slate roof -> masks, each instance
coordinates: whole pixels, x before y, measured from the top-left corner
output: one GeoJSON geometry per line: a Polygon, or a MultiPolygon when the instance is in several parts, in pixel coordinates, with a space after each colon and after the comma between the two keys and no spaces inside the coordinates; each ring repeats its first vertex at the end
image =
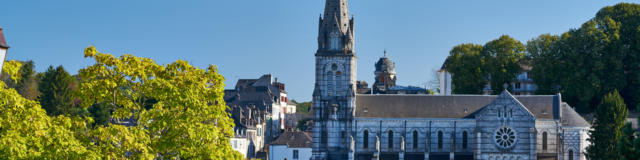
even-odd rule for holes
{"type": "Polygon", "coordinates": [[[568,105],[564,104],[563,103],[562,110],[562,125],[564,126],[583,127],[590,127],[590,124],[580,115],[573,109],[568,105]]]}
{"type": "Polygon", "coordinates": [[[375,66],[376,70],[374,71],[379,72],[385,71],[390,72],[395,72],[395,65],[390,59],[386,57],[386,54],[385,56],[380,58],[376,63],[375,66]]]}
{"type": "Polygon", "coordinates": [[[270,144],[271,145],[286,145],[290,148],[312,148],[312,138],[311,133],[307,132],[285,132],[277,139],[270,144]]]}
{"type": "MultiPolygon", "coordinates": [[[[387,118],[473,118],[473,114],[494,101],[498,95],[384,95],[380,95],[357,95],[356,100],[356,117],[387,118]]],[[[559,96],[553,95],[536,95],[534,96],[513,96],[519,101],[531,112],[534,114],[537,119],[559,119],[560,115],[559,106],[559,96]]]]}

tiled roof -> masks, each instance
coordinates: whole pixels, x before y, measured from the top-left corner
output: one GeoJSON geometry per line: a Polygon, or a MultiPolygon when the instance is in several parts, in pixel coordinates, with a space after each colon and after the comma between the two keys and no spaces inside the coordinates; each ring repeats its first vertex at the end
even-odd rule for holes
{"type": "MultiPolygon", "coordinates": [[[[389,118],[472,118],[473,114],[494,101],[498,97],[495,95],[357,95],[356,100],[356,117],[389,118]]],[[[513,96],[519,101],[531,112],[534,114],[537,119],[559,119],[559,105],[558,96],[554,95],[537,95],[535,96],[513,96]]]]}
{"type": "Polygon", "coordinates": [[[0,47],[4,48],[8,48],[10,47],[6,44],[6,40],[5,40],[2,28],[0,26],[0,47]]]}
{"type": "Polygon", "coordinates": [[[311,133],[307,132],[285,132],[277,139],[270,144],[271,145],[286,145],[290,148],[311,148],[312,146],[312,138],[311,133]]]}

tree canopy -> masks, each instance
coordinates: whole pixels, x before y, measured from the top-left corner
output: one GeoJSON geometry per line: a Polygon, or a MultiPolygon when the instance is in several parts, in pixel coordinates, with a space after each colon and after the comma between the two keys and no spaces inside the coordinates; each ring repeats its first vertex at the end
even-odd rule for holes
{"type": "Polygon", "coordinates": [[[48,115],[58,115],[65,114],[63,115],[74,116],[86,114],[86,110],[74,104],[73,90],[71,86],[76,83],[74,78],[61,66],[54,68],[53,66],[49,66],[48,70],[41,75],[41,81],[39,85],[39,90],[42,94],[39,99],[42,106],[47,112],[48,115]]]}
{"type": "MultiPolygon", "coordinates": [[[[79,71],[80,82],[77,91],[73,93],[75,99],[79,100],[83,110],[93,105],[92,113],[112,112],[110,117],[100,117],[101,121],[115,120],[113,124],[101,122],[102,125],[91,126],[95,119],[88,116],[63,114],[48,116],[38,102],[24,98],[14,88],[9,88],[0,81],[0,156],[9,159],[153,159],[157,158],[168,159],[239,159],[243,157],[231,148],[230,139],[233,135],[232,129],[234,124],[228,112],[223,97],[224,79],[212,64],[206,70],[191,66],[185,61],[180,60],[166,65],[156,64],[152,59],[136,57],[128,54],[118,57],[98,52],[93,46],[85,50],[85,57],[94,59],[96,63],[79,71]]],[[[21,63],[14,61],[5,63],[3,71],[16,82],[23,76],[19,73],[21,63]]],[[[66,74],[46,75],[42,77],[58,77],[67,80],[66,74]]],[[[61,73],[62,69],[51,69],[49,74],[61,73]]],[[[68,88],[67,84],[56,84],[52,86],[68,88]]],[[[49,87],[56,91],[57,87],[49,87]]]]}
{"type": "MultiPolygon", "coordinates": [[[[447,59],[446,66],[453,76],[453,93],[477,94],[482,88],[478,74],[490,76],[485,83],[490,82],[494,94],[500,92],[504,83],[514,82],[514,78],[520,71],[518,64],[531,66],[530,76],[538,87],[536,94],[553,94],[562,93],[563,100],[576,107],[579,112],[584,113],[592,112],[605,94],[617,89],[631,108],[640,105],[640,29],[640,4],[621,3],[603,8],[593,18],[575,29],[571,29],[560,35],[544,34],[530,40],[524,45],[514,39],[504,35],[483,45],[480,57],[460,56],[460,48],[470,44],[464,44],[454,47],[447,59]],[[480,61],[482,65],[477,65],[480,61]]],[[[475,50],[467,51],[463,50],[464,55],[474,55],[475,50]]]]}
{"type": "Polygon", "coordinates": [[[502,86],[506,83],[509,84],[515,80],[517,75],[522,71],[520,63],[525,60],[525,48],[522,43],[506,35],[504,35],[496,39],[491,41],[482,46],[477,44],[462,44],[453,47],[445,64],[448,72],[452,73],[453,93],[458,94],[482,94],[485,86],[490,83],[493,94],[497,94],[506,89],[502,86]]]}

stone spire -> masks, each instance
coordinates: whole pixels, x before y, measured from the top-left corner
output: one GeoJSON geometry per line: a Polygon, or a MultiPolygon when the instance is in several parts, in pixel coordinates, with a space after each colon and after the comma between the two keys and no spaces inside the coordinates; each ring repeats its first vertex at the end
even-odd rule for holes
{"type": "Polygon", "coordinates": [[[354,45],[354,38],[353,17],[349,18],[348,0],[326,0],[326,4],[324,14],[320,16],[319,23],[318,48],[317,54],[322,55],[354,55],[353,51],[354,45]]]}
{"type": "Polygon", "coordinates": [[[325,16],[325,22],[329,22],[328,25],[340,24],[340,30],[342,30],[345,35],[347,30],[350,26],[349,21],[349,17],[348,0],[326,0],[324,18],[325,16]]]}

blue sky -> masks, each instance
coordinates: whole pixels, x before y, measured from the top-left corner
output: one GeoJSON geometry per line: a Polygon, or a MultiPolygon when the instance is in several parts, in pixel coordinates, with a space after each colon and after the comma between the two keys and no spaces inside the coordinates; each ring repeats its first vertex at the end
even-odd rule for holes
{"type": "MultiPolygon", "coordinates": [[[[120,0],[98,1],[74,0],[10,0],[1,2],[0,23],[10,48],[7,59],[34,60],[38,71],[42,72],[50,65],[62,65],[74,75],[78,69],[93,64],[92,60],[83,58],[83,49],[90,45],[96,46],[100,51],[117,55],[126,53],[151,58],[162,64],[182,59],[202,68],[215,63],[226,78],[226,88],[232,88],[238,78],[256,78],[269,72],[287,84],[290,100],[307,101],[311,99],[314,81],[314,54],[317,48],[317,29],[318,17],[323,11],[324,0],[194,0],[185,1],[165,0],[144,1],[120,0]]],[[[395,62],[399,85],[423,85],[433,78],[433,71],[439,68],[453,46],[463,43],[475,43],[482,44],[506,34],[524,42],[544,33],[559,34],[579,26],[584,22],[592,18],[600,8],[622,2],[595,0],[552,0],[518,1],[509,0],[475,1],[448,0],[444,1],[418,0],[350,0],[350,13],[355,15],[356,51],[358,58],[358,79],[373,83],[373,65],[386,49],[390,58],[395,62]]]]}

